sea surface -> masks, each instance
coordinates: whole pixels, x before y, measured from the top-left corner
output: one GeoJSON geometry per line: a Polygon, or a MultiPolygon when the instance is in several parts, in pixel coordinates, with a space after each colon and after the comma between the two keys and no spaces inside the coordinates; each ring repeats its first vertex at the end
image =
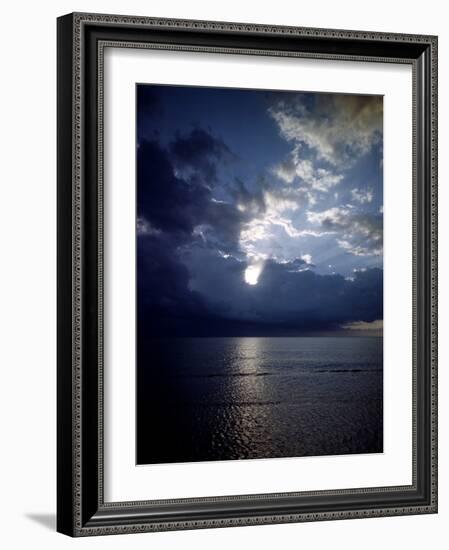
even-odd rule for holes
{"type": "Polygon", "coordinates": [[[383,339],[376,337],[272,337],[178,338],[153,340],[144,353],[139,352],[137,374],[137,464],[188,462],[221,460],[290,457],[383,452],[383,419],[382,406],[383,384],[383,339]]]}

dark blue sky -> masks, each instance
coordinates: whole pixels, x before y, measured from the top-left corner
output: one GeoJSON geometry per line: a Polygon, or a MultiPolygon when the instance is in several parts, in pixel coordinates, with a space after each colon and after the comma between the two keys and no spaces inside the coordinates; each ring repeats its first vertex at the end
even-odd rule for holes
{"type": "Polygon", "coordinates": [[[137,213],[138,305],[140,329],[167,335],[287,334],[348,329],[380,329],[382,322],[382,240],[383,234],[382,97],[374,96],[246,90],[141,84],[137,86],[137,213]]]}

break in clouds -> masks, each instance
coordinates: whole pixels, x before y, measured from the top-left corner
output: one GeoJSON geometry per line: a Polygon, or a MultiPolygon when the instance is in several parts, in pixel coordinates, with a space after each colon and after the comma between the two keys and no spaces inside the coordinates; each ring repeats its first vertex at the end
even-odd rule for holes
{"type": "Polygon", "coordinates": [[[359,330],[381,329],[383,295],[382,246],[383,229],[382,128],[382,97],[373,96],[141,85],[137,89],[137,202],[138,314],[145,328],[155,333],[187,335],[292,334],[308,331],[359,330]]]}

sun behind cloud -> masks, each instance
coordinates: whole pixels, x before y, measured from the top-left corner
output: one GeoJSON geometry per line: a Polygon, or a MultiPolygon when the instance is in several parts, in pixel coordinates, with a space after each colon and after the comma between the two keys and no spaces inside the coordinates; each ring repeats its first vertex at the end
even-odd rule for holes
{"type": "Polygon", "coordinates": [[[257,285],[260,275],[262,271],[262,265],[258,264],[253,264],[255,265],[249,265],[246,269],[244,273],[244,278],[246,283],[250,285],[257,285]]]}

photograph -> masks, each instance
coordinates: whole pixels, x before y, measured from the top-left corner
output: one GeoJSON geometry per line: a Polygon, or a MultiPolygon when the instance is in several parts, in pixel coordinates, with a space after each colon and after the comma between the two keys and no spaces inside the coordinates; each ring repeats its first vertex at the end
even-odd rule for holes
{"type": "Polygon", "coordinates": [[[383,96],[306,91],[206,87],[138,82],[136,92],[136,465],[383,453],[383,96]]]}

